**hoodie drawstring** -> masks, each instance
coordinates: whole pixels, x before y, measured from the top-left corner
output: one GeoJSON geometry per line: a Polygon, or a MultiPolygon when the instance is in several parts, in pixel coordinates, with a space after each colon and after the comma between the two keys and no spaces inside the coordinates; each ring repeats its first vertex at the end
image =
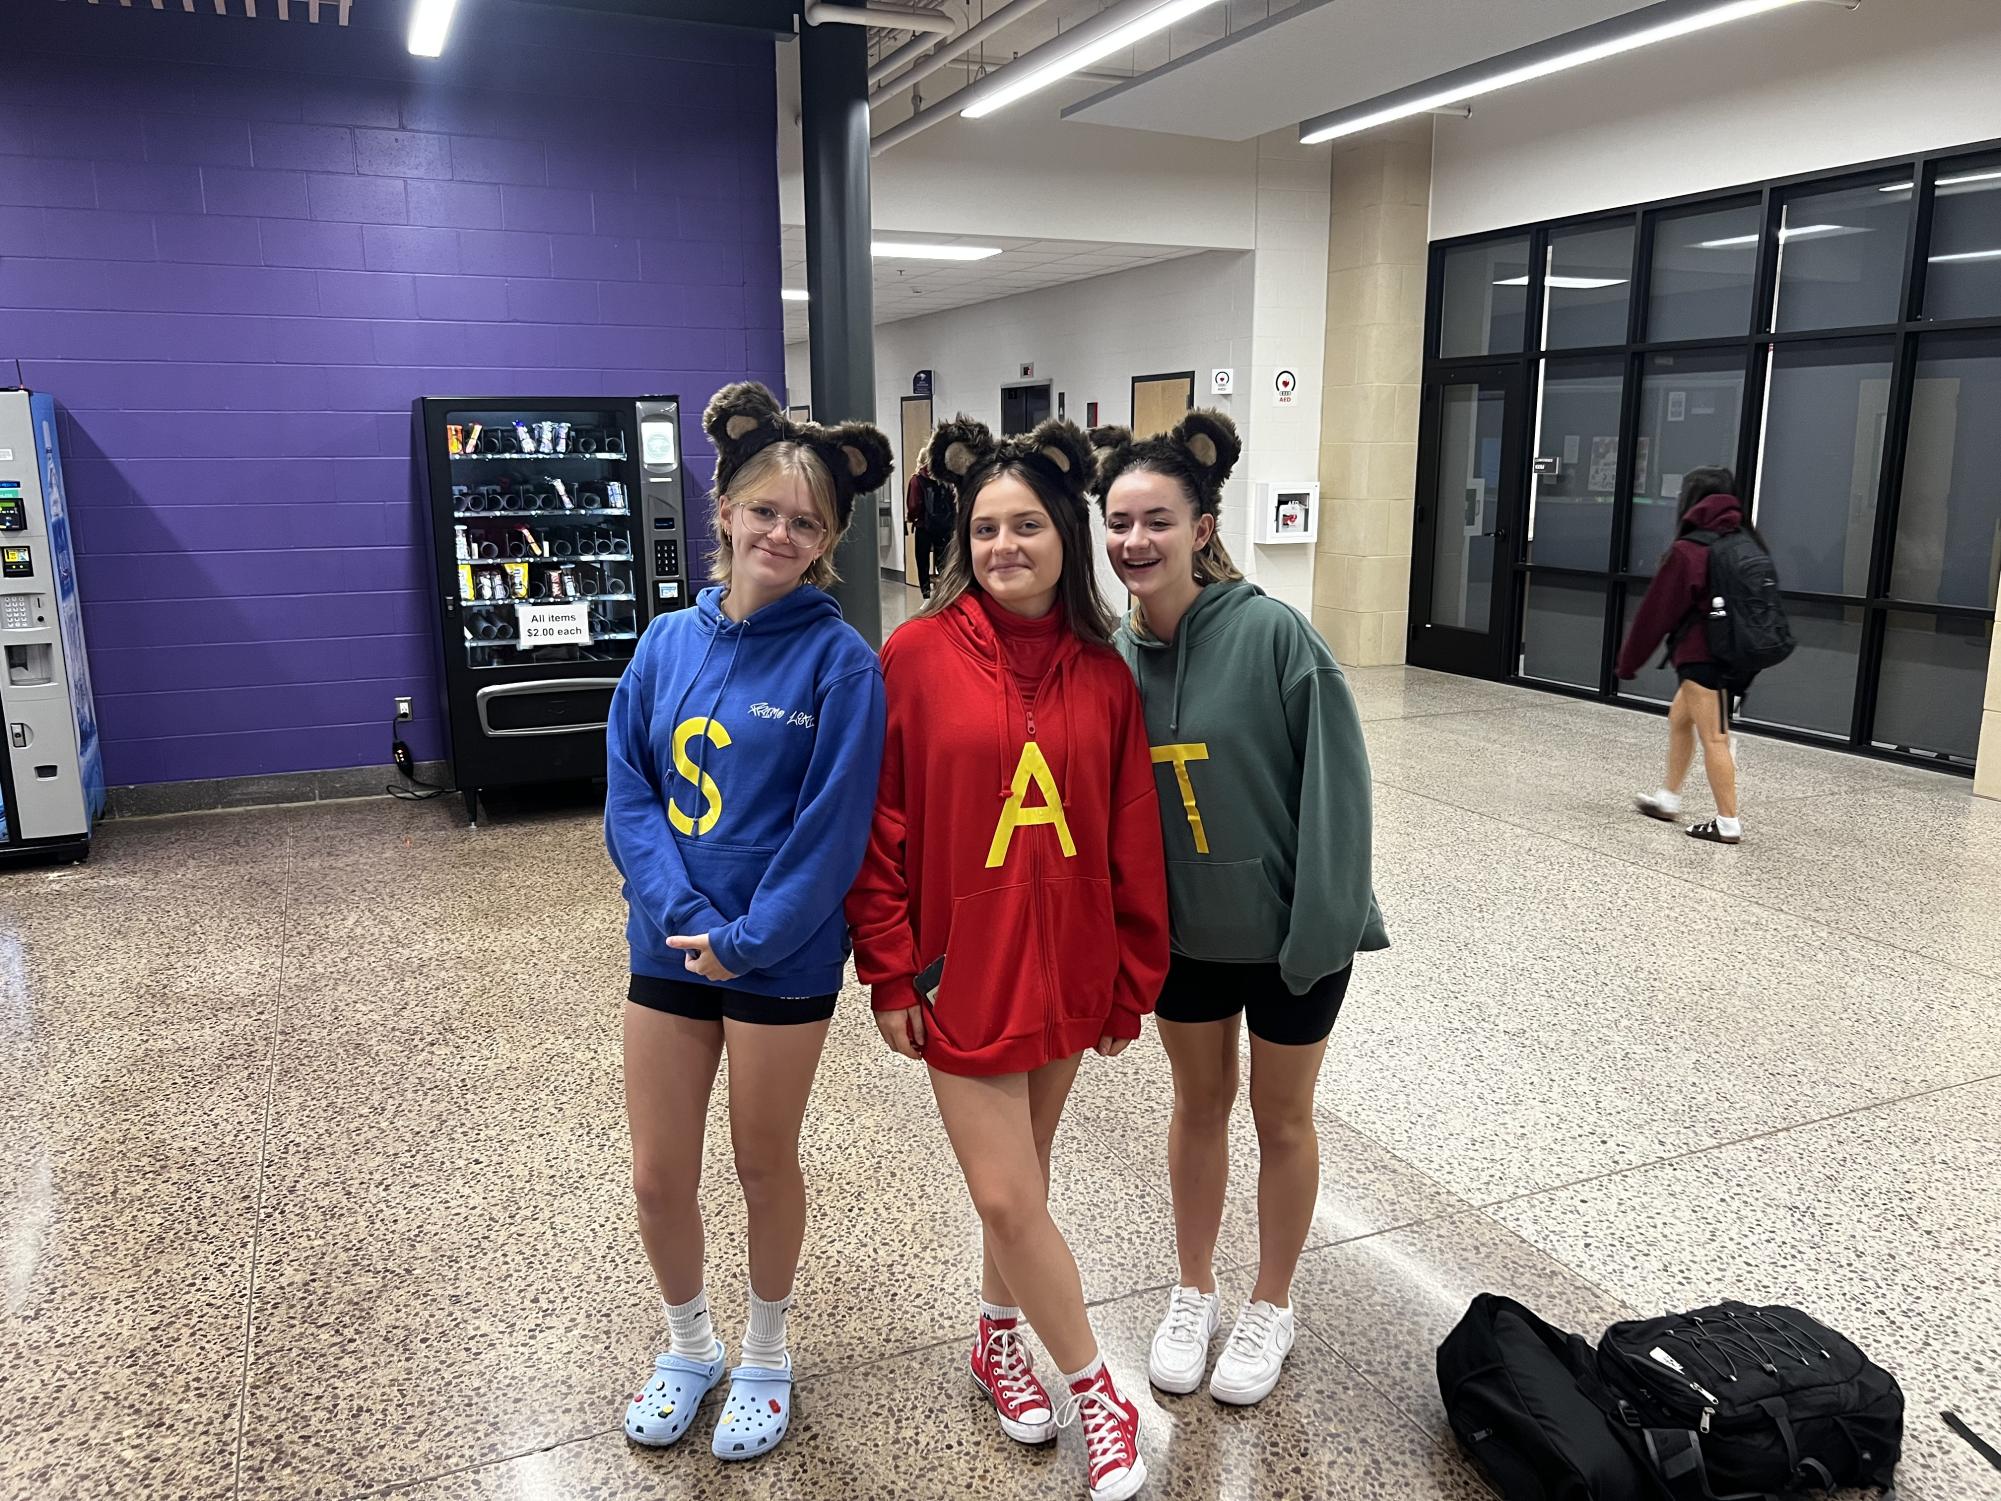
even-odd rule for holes
{"type": "MultiPolygon", "coordinates": [[[[719,686],[710,709],[704,717],[706,723],[713,724],[742,653],[744,639],[752,628],[747,620],[738,627],[738,634],[719,686]]],[[[713,738],[705,734],[699,737],[702,743],[697,753],[696,768],[698,773],[695,786],[700,787],[707,774],[707,753],[713,738]]],[[[715,639],[720,640],[721,628],[715,639]]]]}
{"type": "Polygon", "coordinates": [[[1176,666],[1170,718],[1170,733],[1178,734],[1178,723],[1187,664],[1189,629],[1189,623],[1184,617],[1176,644],[1176,666]]]}

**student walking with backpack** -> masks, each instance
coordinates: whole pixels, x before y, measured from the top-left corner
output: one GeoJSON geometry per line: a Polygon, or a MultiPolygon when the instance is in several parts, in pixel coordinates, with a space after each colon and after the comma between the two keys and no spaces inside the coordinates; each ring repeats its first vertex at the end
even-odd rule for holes
{"type": "Polygon", "coordinates": [[[1758,672],[1785,659],[1793,648],[1768,550],[1735,494],[1734,473],[1723,466],[1690,470],[1680,492],[1678,536],[1662,558],[1619,655],[1617,674],[1622,681],[1635,677],[1664,637],[1680,683],[1669,711],[1669,746],[1666,775],[1660,790],[1635,799],[1637,811],[1664,821],[1677,821],[1681,808],[1680,793],[1699,741],[1717,816],[1687,827],[1689,837],[1732,845],[1742,841],[1731,720],[1733,699],[1742,698],[1758,672]]]}
{"type": "Polygon", "coordinates": [[[647,630],[610,703],[605,837],[628,901],[631,978],[623,1022],[625,1086],[639,1227],[666,1313],[668,1343],[624,1413],[626,1437],[649,1448],[673,1445],[687,1433],[708,1390],[731,1379],[711,1448],[724,1461],[758,1458],[785,1438],[793,1405],[787,1320],[808,1210],[797,1150],[802,1122],[849,950],[842,902],[866,850],[884,733],[883,683],[876,657],[824,590],[856,496],[881,484],[890,471],[889,442],[870,424],[792,424],[765,388],[744,382],[717,393],[702,422],[717,451],[714,579],[693,608],[661,615],[647,630]],[[749,1317],[738,1367],[729,1373],[706,1297],[704,1228],[698,1195],[711,1094],[723,1054],[728,1053],[728,1125],[748,1220],[749,1317]]]}
{"type": "Polygon", "coordinates": [[[914,548],[922,597],[931,599],[934,581],[942,571],[951,545],[956,518],[956,492],[931,475],[926,464],[920,464],[912,476],[906,490],[906,520],[914,535],[914,548]]]}

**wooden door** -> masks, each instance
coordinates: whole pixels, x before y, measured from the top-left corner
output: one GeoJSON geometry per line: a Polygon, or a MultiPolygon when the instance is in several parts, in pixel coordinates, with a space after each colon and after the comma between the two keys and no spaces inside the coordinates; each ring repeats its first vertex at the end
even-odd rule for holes
{"type": "Polygon", "coordinates": [[[1132,430],[1136,437],[1147,437],[1170,431],[1193,406],[1194,372],[1135,377],[1132,382],[1132,430]]]}

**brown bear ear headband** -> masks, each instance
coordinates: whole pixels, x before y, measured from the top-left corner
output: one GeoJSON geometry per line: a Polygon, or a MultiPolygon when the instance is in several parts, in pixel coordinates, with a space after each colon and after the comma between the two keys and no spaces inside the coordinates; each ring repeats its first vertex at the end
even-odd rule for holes
{"type": "Polygon", "coordinates": [[[831,428],[790,421],[769,389],[753,381],[726,386],[711,399],[701,422],[716,451],[715,493],[727,494],[733,477],[752,456],[777,442],[793,442],[809,447],[827,468],[833,480],[838,523],[845,530],[856,494],[875,490],[887,480],[893,468],[893,454],[888,438],[872,424],[851,421],[831,428]]]}
{"type": "Polygon", "coordinates": [[[1135,440],[1127,427],[1098,427],[1089,435],[1098,452],[1094,487],[1102,510],[1111,486],[1121,474],[1135,468],[1166,473],[1180,480],[1197,506],[1198,514],[1219,515],[1222,488],[1241,454],[1242,444],[1232,419],[1220,412],[1204,408],[1189,411],[1178,425],[1167,434],[1135,440]]]}
{"type": "Polygon", "coordinates": [[[1046,420],[1029,433],[996,440],[985,424],[962,414],[936,428],[925,452],[929,474],[953,487],[962,506],[998,468],[1011,463],[1028,463],[1052,481],[1081,514],[1091,481],[1093,456],[1090,441],[1075,424],[1063,419],[1046,420]]]}

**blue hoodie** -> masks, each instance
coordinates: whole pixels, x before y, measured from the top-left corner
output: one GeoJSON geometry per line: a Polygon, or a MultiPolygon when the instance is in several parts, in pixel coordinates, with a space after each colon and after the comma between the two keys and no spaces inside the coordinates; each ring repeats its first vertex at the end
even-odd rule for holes
{"type": "Polygon", "coordinates": [[[863,859],[870,829],[884,737],[884,698],[878,658],[824,591],[803,585],[739,623],[722,614],[720,587],[702,590],[696,608],[661,616],[646,632],[612,699],[608,732],[607,847],[624,878],[632,972],[705,985],[665,937],[707,934],[719,963],[737,976],[726,988],[788,998],[837,992],[850,945],[841,905],[863,859]]]}

